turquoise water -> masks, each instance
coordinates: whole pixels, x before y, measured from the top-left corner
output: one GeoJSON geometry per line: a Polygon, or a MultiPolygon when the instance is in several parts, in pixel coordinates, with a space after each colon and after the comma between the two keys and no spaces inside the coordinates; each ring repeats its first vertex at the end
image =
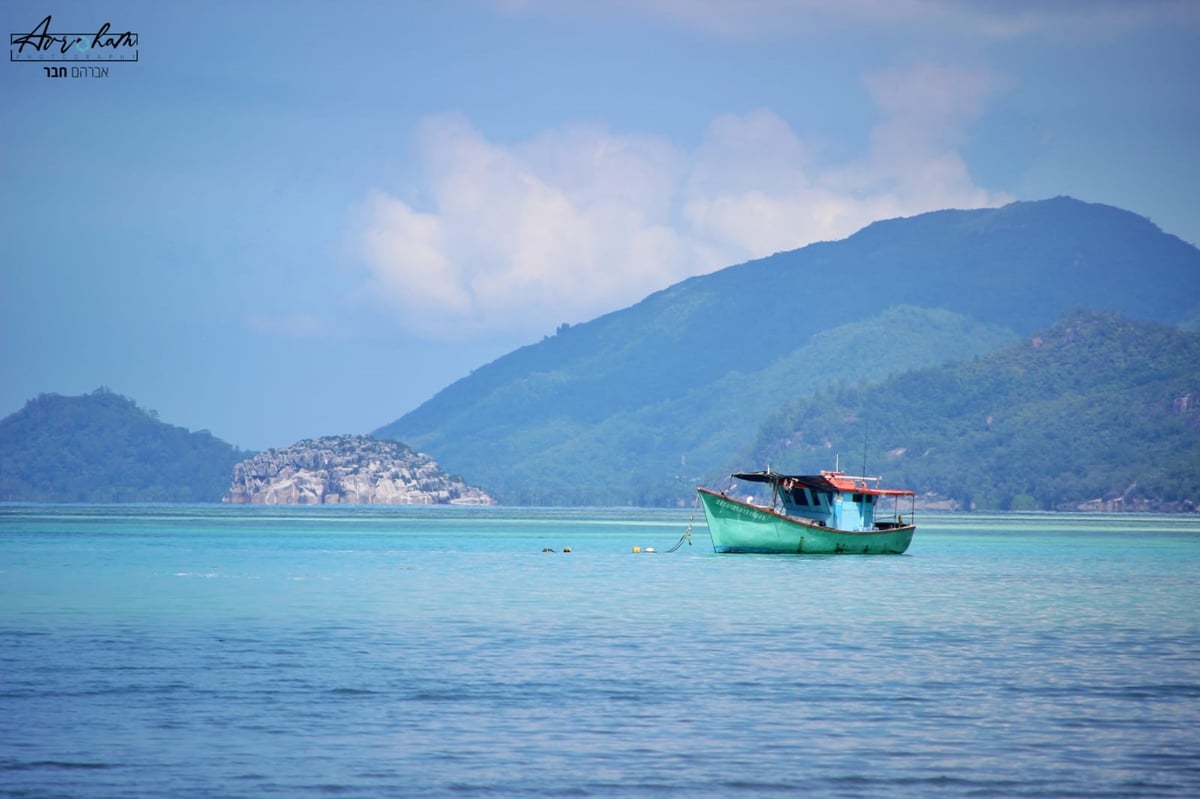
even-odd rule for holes
{"type": "Polygon", "coordinates": [[[1194,797],[1200,794],[1200,519],[1193,517],[1064,515],[923,515],[908,555],[884,557],[714,556],[702,521],[691,545],[669,554],[690,513],[620,509],[120,507],[0,506],[0,797],[362,797],[579,796],[583,797],[880,796],[1194,797]]]}

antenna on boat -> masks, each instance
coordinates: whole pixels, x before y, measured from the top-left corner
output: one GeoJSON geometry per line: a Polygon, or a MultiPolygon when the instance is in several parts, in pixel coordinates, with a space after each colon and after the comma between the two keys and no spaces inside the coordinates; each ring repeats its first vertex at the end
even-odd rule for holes
{"type": "Polygon", "coordinates": [[[867,464],[867,454],[869,434],[869,418],[865,420],[864,435],[863,462],[861,475],[866,476],[867,472],[866,466],[867,464]]]}

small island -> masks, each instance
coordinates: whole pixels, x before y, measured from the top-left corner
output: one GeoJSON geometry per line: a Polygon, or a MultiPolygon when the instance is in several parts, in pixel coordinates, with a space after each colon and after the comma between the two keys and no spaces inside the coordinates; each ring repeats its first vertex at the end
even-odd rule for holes
{"type": "Polygon", "coordinates": [[[269,504],[273,505],[314,504],[489,505],[495,502],[488,494],[443,471],[433,459],[398,442],[353,435],[342,435],[303,440],[287,447],[267,450],[235,465],[229,490],[222,501],[233,504],[269,504]]]}

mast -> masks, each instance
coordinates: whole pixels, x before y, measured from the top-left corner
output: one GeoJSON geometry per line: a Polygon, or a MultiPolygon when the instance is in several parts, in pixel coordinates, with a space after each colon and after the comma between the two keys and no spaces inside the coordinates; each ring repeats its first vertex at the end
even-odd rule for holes
{"type": "Polygon", "coordinates": [[[863,459],[862,469],[860,473],[862,475],[866,475],[867,471],[866,467],[867,463],[867,456],[869,433],[869,419],[865,419],[864,436],[863,459]]]}

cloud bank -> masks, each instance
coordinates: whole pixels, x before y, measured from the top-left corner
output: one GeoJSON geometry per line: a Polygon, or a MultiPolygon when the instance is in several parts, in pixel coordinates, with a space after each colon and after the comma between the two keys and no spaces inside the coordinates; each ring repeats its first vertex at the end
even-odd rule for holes
{"type": "Polygon", "coordinates": [[[822,164],[784,120],[769,110],[715,118],[695,148],[681,148],[663,137],[616,132],[596,124],[569,125],[512,145],[493,141],[457,114],[426,117],[414,138],[420,178],[402,197],[382,190],[372,191],[358,209],[350,243],[370,301],[390,313],[407,332],[433,339],[468,339],[499,333],[545,334],[561,322],[579,322],[628,304],[684,278],[820,240],[840,239],[874,220],[949,207],[965,208],[998,205],[1010,199],[974,185],[961,154],[968,128],[1003,81],[986,72],[926,64],[869,74],[863,81],[881,113],[867,150],[848,163],[822,164]]]}

